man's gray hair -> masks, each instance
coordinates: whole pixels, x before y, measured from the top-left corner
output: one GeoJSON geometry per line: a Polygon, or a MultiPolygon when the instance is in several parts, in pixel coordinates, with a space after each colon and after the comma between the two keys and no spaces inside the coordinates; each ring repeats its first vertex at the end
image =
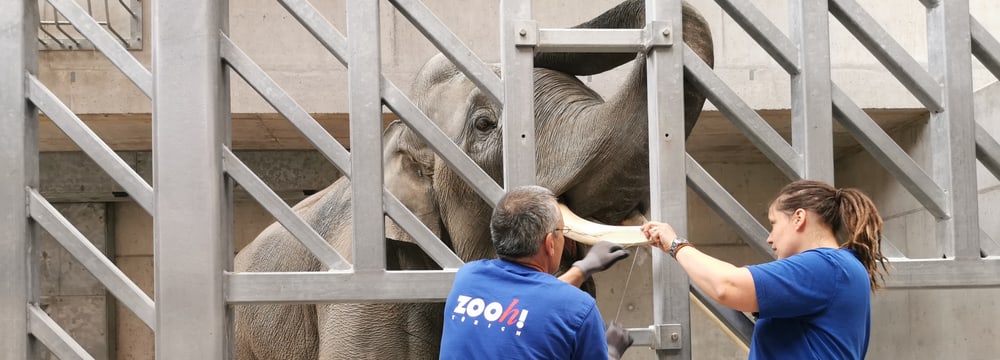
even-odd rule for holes
{"type": "Polygon", "coordinates": [[[561,215],[558,209],[554,206],[555,196],[551,191],[541,186],[530,185],[515,188],[503,196],[494,210],[490,223],[491,237],[496,253],[500,258],[515,259],[533,255],[538,252],[546,234],[556,229],[561,215]]]}

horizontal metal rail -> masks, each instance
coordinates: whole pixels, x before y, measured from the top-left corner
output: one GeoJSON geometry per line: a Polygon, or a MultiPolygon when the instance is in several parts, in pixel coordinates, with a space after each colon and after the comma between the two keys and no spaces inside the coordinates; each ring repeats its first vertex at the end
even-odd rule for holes
{"type": "MultiPolygon", "coordinates": [[[[648,50],[652,38],[648,29],[538,29],[535,41],[533,41],[536,53],[546,52],[597,53],[613,52],[622,53],[633,53],[648,50]]],[[[669,37],[669,32],[665,35],[669,37]]]]}
{"type": "Polygon", "coordinates": [[[1000,257],[993,256],[985,258],[978,258],[969,260],[957,259],[890,259],[889,275],[886,279],[887,287],[896,289],[963,288],[1000,287],[1000,257]]]}
{"type": "Polygon", "coordinates": [[[440,270],[438,271],[401,271],[367,272],[334,271],[326,272],[238,273],[226,273],[224,280],[226,301],[231,304],[252,303],[308,303],[331,302],[375,303],[384,302],[437,302],[444,301],[453,283],[456,270],[440,270]]]}

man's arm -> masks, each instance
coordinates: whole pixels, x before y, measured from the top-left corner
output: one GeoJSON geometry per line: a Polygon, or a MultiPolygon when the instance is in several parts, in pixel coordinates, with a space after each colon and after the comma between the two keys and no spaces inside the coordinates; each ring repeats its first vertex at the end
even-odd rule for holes
{"type": "Polygon", "coordinates": [[[594,245],[583,259],[576,261],[568,271],[559,277],[559,279],[576,287],[579,287],[588,278],[595,273],[606,270],[614,264],[623,259],[629,256],[629,252],[625,250],[622,246],[606,241],[601,241],[594,245]]]}

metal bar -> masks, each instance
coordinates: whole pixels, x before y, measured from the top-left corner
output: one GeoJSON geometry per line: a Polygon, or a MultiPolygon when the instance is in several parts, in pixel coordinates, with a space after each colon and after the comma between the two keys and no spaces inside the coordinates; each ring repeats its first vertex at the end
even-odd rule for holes
{"type": "Polygon", "coordinates": [[[980,125],[976,122],[975,127],[975,147],[976,157],[985,168],[992,173],[994,177],[1000,179],[1000,143],[994,138],[980,125]]]}
{"type": "Polygon", "coordinates": [[[728,328],[744,345],[749,346],[754,332],[755,323],[741,312],[717,303],[700,289],[692,285],[690,288],[691,293],[699,301],[710,311],[712,315],[728,328]]]}
{"type": "Polygon", "coordinates": [[[438,155],[468,184],[485,200],[490,204],[494,206],[504,194],[504,190],[460,149],[448,136],[418,108],[393,84],[383,77],[382,82],[383,98],[387,106],[405,122],[424,143],[433,148],[438,155]]]}
{"type": "Polygon", "coordinates": [[[347,2],[348,22],[348,46],[349,52],[348,83],[350,116],[351,178],[357,180],[351,182],[353,225],[353,261],[355,272],[382,271],[386,268],[385,249],[385,223],[383,197],[382,130],[382,107],[380,89],[381,58],[380,54],[379,7],[378,0],[360,0],[347,2]]]}
{"type": "Polygon", "coordinates": [[[787,176],[791,179],[800,179],[798,169],[802,167],[802,158],[766,121],[749,106],[716,75],[709,66],[689,48],[685,44],[685,70],[691,83],[739,129],[746,135],[751,142],[787,176]]]}
{"type": "Polygon", "coordinates": [[[232,255],[229,248],[226,182],[222,169],[222,147],[227,140],[228,99],[229,89],[220,55],[220,34],[226,31],[228,1],[175,0],[153,2],[153,48],[158,49],[153,54],[154,71],[153,128],[155,203],[154,232],[155,277],[154,290],[157,312],[155,357],[161,359],[230,359],[227,335],[230,323],[223,293],[223,273],[232,255]]]}
{"type": "Polygon", "coordinates": [[[383,201],[386,207],[386,213],[400,226],[409,234],[413,237],[424,252],[437,262],[444,270],[457,269],[465,263],[451,250],[429,229],[421,222],[393,195],[385,190],[383,201]]]}
{"type": "Polygon", "coordinates": [[[800,50],[802,73],[791,76],[791,103],[792,145],[796,152],[802,155],[802,161],[799,173],[802,178],[825,181],[834,184],[833,159],[830,50],[828,11],[827,1],[803,0],[791,0],[789,4],[791,31],[791,40],[800,50]]]}
{"type": "Polygon", "coordinates": [[[946,195],[934,180],[891,138],[834,83],[832,89],[835,117],[872,156],[879,163],[937,218],[945,218],[949,217],[946,195]]]}
{"type": "Polygon", "coordinates": [[[41,225],[69,253],[120,301],[151,329],[155,329],[155,307],[153,301],[113,263],[64,217],[40,194],[32,188],[29,192],[29,204],[31,217],[41,225]]]}
{"type": "Polygon", "coordinates": [[[281,5],[297,20],[333,55],[344,65],[347,66],[348,60],[346,56],[347,52],[347,40],[306,0],[278,0],[281,5]]]}
{"type": "Polygon", "coordinates": [[[503,135],[504,189],[511,189],[517,186],[535,184],[536,180],[535,157],[534,91],[533,66],[533,49],[529,47],[520,47],[515,45],[520,37],[525,36],[516,24],[531,20],[531,0],[500,0],[501,13],[500,20],[500,43],[501,71],[504,87],[504,95],[502,115],[503,123],[503,135]]]}
{"type": "Polygon", "coordinates": [[[849,31],[869,50],[876,59],[880,62],[930,111],[935,112],[943,110],[942,103],[942,88],[916,60],[890,35],[854,0],[830,0],[829,5],[829,10],[845,27],[849,31]]]}
{"type": "Polygon", "coordinates": [[[119,69],[148,97],[152,98],[153,78],[151,73],[131,55],[123,45],[114,39],[89,15],[74,0],[48,0],[51,4],[71,22],[81,34],[85,37],[119,69]]]}
{"type": "Polygon", "coordinates": [[[776,259],[775,255],[767,241],[769,234],[768,230],[763,226],[724,188],[692,157],[688,154],[686,158],[687,184],[696,193],[721,217],[734,228],[750,247],[765,258],[776,259]]]}
{"type": "MultiPolygon", "coordinates": [[[[406,97],[398,87],[385,77],[381,77],[380,80],[383,99],[388,107],[397,114],[430,146],[471,186],[475,189],[480,196],[491,204],[496,204],[504,191],[456,146],[453,141],[449,138],[414,105],[406,97]]],[[[282,5],[329,51],[344,65],[349,65],[345,57],[346,49],[346,39],[307,2],[302,0],[281,0],[282,5]]],[[[347,151],[343,150],[343,157],[345,165],[348,158],[347,151]]],[[[230,54],[226,59],[235,64],[236,59],[229,60],[230,54]]],[[[227,54],[233,51],[225,50],[227,54]]],[[[236,70],[242,74],[243,70],[236,70]]],[[[228,47],[233,45],[223,44],[228,47]]],[[[254,65],[254,69],[260,69],[254,65]]]]}
{"type": "Polygon", "coordinates": [[[1000,286],[1000,257],[979,258],[978,253],[975,258],[964,260],[945,259],[907,260],[892,259],[890,272],[886,279],[887,287],[893,289],[955,289],[989,287],[995,288],[1000,286]]]}
{"type": "Polygon", "coordinates": [[[503,85],[495,72],[487,65],[470,49],[466,46],[419,0],[389,0],[419,31],[457,67],[491,99],[499,104],[503,104],[502,98],[503,94],[503,85]]]}
{"type": "Polygon", "coordinates": [[[439,302],[445,299],[454,280],[455,270],[443,270],[441,271],[393,271],[345,272],[341,271],[319,272],[245,273],[225,273],[224,278],[227,303],[233,304],[254,303],[307,303],[330,302],[439,302]]]}
{"type": "Polygon", "coordinates": [[[39,247],[36,243],[33,226],[29,221],[26,199],[26,188],[38,186],[38,132],[37,109],[26,100],[25,74],[37,73],[38,52],[34,40],[37,36],[38,20],[38,4],[34,0],[7,1],[0,15],[0,73],[0,135],[0,191],[0,270],[4,277],[0,281],[0,329],[0,359],[22,359],[36,356],[28,333],[29,327],[26,305],[38,299],[38,276],[36,262],[34,255],[39,247]]]}
{"type": "Polygon", "coordinates": [[[223,169],[253,197],[262,206],[325,266],[329,269],[348,270],[351,266],[329,243],[301,218],[276,194],[258,177],[228,148],[224,147],[222,152],[223,160],[223,169]]]}
{"type": "Polygon", "coordinates": [[[745,30],[748,35],[752,38],[790,75],[798,75],[801,71],[798,54],[798,47],[758,9],[748,0],[716,0],[719,6],[728,13],[733,20],[745,30]]]}
{"type": "Polygon", "coordinates": [[[65,36],[69,40],[75,44],[77,48],[81,48],[81,43],[71,35],[66,32],[66,31],[62,29],[62,25],[71,23],[69,22],[63,22],[59,21],[60,12],[54,10],[54,17],[55,21],[56,29],[65,36]]]}
{"type": "MultiPolygon", "coordinates": [[[[649,133],[651,218],[660,221],[669,221],[680,235],[687,235],[687,208],[686,171],[678,171],[686,168],[684,136],[684,112],[683,91],[685,60],[684,46],[654,47],[650,52],[646,64],[647,72],[649,133]]],[[[675,261],[662,252],[654,251],[652,260],[653,282],[653,326],[673,324],[679,325],[681,337],[670,348],[663,344],[656,349],[658,359],[690,359],[692,355],[691,340],[689,289],[690,285],[687,275],[675,261]]],[[[647,23],[662,21],[670,25],[670,33],[675,34],[675,44],[682,44],[682,2],[678,0],[646,0],[645,5],[647,23]]]]}
{"type": "Polygon", "coordinates": [[[277,111],[290,121],[309,142],[314,146],[343,174],[349,178],[351,178],[350,153],[311,116],[236,45],[229,38],[223,34],[220,39],[220,51],[224,61],[236,72],[277,111]]]}
{"type": "Polygon", "coordinates": [[[972,42],[971,47],[972,54],[998,79],[1000,79],[1000,44],[974,17],[970,15],[970,25],[972,42]]]}
{"type": "Polygon", "coordinates": [[[94,359],[91,355],[51,318],[42,310],[34,305],[28,305],[27,310],[29,315],[28,320],[31,334],[40,341],[59,359],[67,360],[74,359],[94,359]]]}
{"type": "Polygon", "coordinates": [[[538,34],[538,39],[535,52],[616,53],[636,53],[647,49],[646,40],[649,36],[650,29],[539,29],[538,34]]]}
{"type": "Polygon", "coordinates": [[[128,192],[131,197],[144,209],[149,213],[153,214],[153,188],[143,179],[126,163],[64,104],[34,76],[28,75],[26,81],[28,85],[28,95],[33,104],[39,108],[75,143],[109,175],[128,192]]]}
{"type": "Polygon", "coordinates": [[[941,82],[947,95],[944,104],[945,111],[931,113],[930,122],[933,177],[947,195],[951,217],[937,220],[937,236],[942,242],[942,254],[962,259],[979,258],[979,237],[977,180],[975,158],[975,128],[971,65],[970,17],[968,0],[939,1],[927,14],[928,52],[928,64],[933,76],[941,82]]]}

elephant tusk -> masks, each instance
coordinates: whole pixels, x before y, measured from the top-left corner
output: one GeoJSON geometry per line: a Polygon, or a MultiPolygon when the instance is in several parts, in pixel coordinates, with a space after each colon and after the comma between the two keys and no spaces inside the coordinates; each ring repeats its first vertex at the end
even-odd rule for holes
{"type": "Polygon", "coordinates": [[[630,246],[648,244],[640,229],[640,226],[615,226],[597,223],[586,220],[573,213],[568,207],[561,203],[557,205],[562,214],[565,225],[571,229],[565,236],[582,244],[593,245],[601,241],[607,241],[624,246],[630,246]]]}

